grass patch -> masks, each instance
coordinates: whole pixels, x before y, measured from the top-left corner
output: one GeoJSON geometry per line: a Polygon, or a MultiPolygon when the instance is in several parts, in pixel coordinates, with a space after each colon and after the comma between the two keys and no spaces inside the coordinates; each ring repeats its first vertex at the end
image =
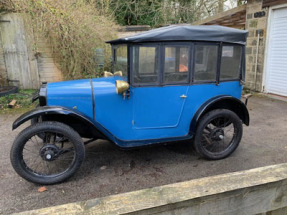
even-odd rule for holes
{"type": "Polygon", "coordinates": [[[242,95],[243,93],[243,95],[247,94],[251,94],[249,93],[253,94],[256,93],[250,89],[246,87],[243,87],[242,95]]]}
{"type": "Polygon", "coordinates": [[[37,101],[33,103],[32,102],[32,98],[37,91],[38,90],[19,90],[19,92],[0,97],[0,114],[17,113],[18,113],[30,110],[36,107],[38,103],[37,101]],[[17,102],[14,108],[8,108],[8,104],[14,99],[18,101],[17,102]]]}

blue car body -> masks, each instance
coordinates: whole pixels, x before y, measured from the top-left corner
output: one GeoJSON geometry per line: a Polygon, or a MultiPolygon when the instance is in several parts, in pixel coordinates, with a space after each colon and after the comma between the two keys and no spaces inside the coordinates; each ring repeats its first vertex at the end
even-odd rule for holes
{"type": "Polygon", "coordinates": [[[114,137],[118,141],[114,141],[123,148],[131,141],[136,142],[142,140],[146,141],[158,139],[186,139],[190,138],[190,123],[193,117],[196,112],[204,102],[219,96],[230,96],[234,98],[240,99],[242,87],[238,81],[226,82],[219,85],[211,84],[176,86],[148,87],[130,88],[130,99],[124,99],[122,95],[115,94],[115,80],[122,80],[122,77],[112,77],[100,78],[89,80],[80,80],[61,82],[48,84],[47,91],[47,106],[59,106],[71,109],[75,108],[89,119],[94,122],[95,126],[103,130],[109,131],[110,138],[114,137]],[[188,97],[185,100],[179,97],[184,94],[188,97]],[[94,93],[92,93],[90,82],[92,83],[94,93]],[[93,98],[95,102],[95,107],[93,107],[93,98]],[[95,116],[92,115],[95,111],[95,116]]]}
{"type": "MultiPolygon", "coordinates": [[[[152,33],[153,42],[142,36],[109,41],[115,47],[126,44],[129,59],[124,62],[128,64],[126,75],[60,82],[44,84],[39,93],[41,107],[22,116],[14,122],[13,128],[17,127],[26,120],[41,116],[47,120],[58,120],[69,125],[84,136],[107,139],[124,148],[140,146],[163,142],[189,139],[193,137],[198,119],[208,110],[212,110],[220,104],[225,108],[231,109],[239,116],[243,123],[249,125],[249,117],[245,105],[240,101],[244,76],[244,46],[247,32],[235,30],[239,37],[231,37],[234,32],[220,33],[221,29],[210,28],[219,35],[213,33],[213,37],[198,38],[192,34],[192,38],[168,39],[173,35],[167,34],[162,36],[165,43],[161,41],[155,45],[157,34],[152,33]],[[161,46],[165,45],[175,47],[187,44],[186,52],[190,55],[188,68],[190,72],[195,70],[194,51],[197,44],[205,44],[208,39],[210,46],[216,45],[220,54],[225,41],[227,47],[231,44],[242,49],[239,62],[240,70],[235,79],[220,81],[217,75],[215,81],[209,82],[194,82],[194,71],[188,75],[187,82],[169,84],[165,84],[161,81],[157,84],[138,85],[131,80],[134,76],[133,72],[132,58],[136,58],[134,45],[153,46],[159,50],[158,59],[160,66],[165,59],[171,68],[175,58],[164,56],[165,52],[161,46]],[[117,80],[129,82],[128,95],[116,94],[116,84],[117,80]],[[58,117],[58,115],[74,117],[77,125],[83,123],[82,130],[64,117],[58,117]],[[91,129],[96,130],[95,135],[91,130],[91,129]]],[[[195,32],[201,32],[196,28],[190,27],[195,32]]],[[[159,70],[163,71],[163,67],[159,66],[159,70]]],[[[221,70],[217,64],[217,71],[221,70]]],[[[222,29],[228,31],[227,27],[222,29]]],[[[158,79],[162,79],[160,74],[158,79]]]]}

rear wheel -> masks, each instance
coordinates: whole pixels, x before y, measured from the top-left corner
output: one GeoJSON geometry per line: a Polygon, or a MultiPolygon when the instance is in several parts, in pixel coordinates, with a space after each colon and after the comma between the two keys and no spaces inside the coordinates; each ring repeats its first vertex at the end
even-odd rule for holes
{"type": "Polygon", "coordinates": [[[84,159],[85,150],[83,142],[78,133],[68,126],[62,123],[56,122],[40,122],[25,129],[17,136],[13,144],[10,155],[11,162],[13,167],[18,174],[29,181],[40,184],[54,184],[65,180],[72,176],[80,166],[84,159]]]}
{"type": "Polygon", "coordinates": [[[216,109],[205,114],[201,119],[198,125],[195,136],[195,142],[194,144],[197,151],[201,156],[210,159],[221,159],[226,157],[233,153],[238,146],[241,140],[242,136],[242,123],[238,116],[233,112],[229,110],[223,109],[216,109]]]}

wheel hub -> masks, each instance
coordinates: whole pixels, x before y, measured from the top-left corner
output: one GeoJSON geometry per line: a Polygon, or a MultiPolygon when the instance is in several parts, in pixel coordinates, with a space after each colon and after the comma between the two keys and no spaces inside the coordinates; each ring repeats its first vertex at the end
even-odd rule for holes
{"type": "Polygon", "coordinates": [[[224,130],[220,128],[218,128],[214,129],[211,133],[211,138],[214,140],[219,141],[224,139],[224,130]]]}
{"type": "Polygon", "coordinates": [[[55,157],[56,159],[60,151],[60,149],[56,146],[52,144],[48,144],[44,146],[40,149],[40,154],[43,160],[47,161],[51,161],[55,160],[55,157]]]}

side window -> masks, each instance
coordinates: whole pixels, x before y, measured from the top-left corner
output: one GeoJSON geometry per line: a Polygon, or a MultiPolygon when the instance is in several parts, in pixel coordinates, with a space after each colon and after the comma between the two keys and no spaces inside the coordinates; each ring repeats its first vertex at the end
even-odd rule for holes
{"type": "Polygon", "coordinates": [[[222,54],[221,61],[220,80],[235,79],[239,79],[240,65],[241,65],[242,47],[240,46],[236,46],[224,45],[222,48],[222,54]]]}
{"type": "Polygon", "coordinates": [[[218,58],[218,46],[216,45],[199,45],[199,44],[195,46],[195,51],[194,80],[195,82],[199,81],[207,81],[211,82],[216,81],[217,64],[218,58]]]}
{"type": "Polygon", "coordinates": [[[159,49],[158,47],[146,46],[133,46],[132,50],[133,56],[132,64],[133,72],[132,76],[133,78],[133,83],[138,84],[153,84],[158,83],[159,75],[158,55],[159,49]]]}
{"type": "Polygon", "coordinates": [[[114,63],[113,68],[114,72],[121,71],[122,71],[123,75],[127,77],[127,60],[128,56],[127,51],[127,45],[120,45],[118,46],[114,46],[114,63]]]}
{"type": "Polygon", "coordinates": [[[189,65],[188,64],[189,54],[189,50],[188,46],[165,46],[165,52],[164,73],[164,83],[189,82],[188,81],[188,73],[189,73],[188,69],[189,65]]]}

